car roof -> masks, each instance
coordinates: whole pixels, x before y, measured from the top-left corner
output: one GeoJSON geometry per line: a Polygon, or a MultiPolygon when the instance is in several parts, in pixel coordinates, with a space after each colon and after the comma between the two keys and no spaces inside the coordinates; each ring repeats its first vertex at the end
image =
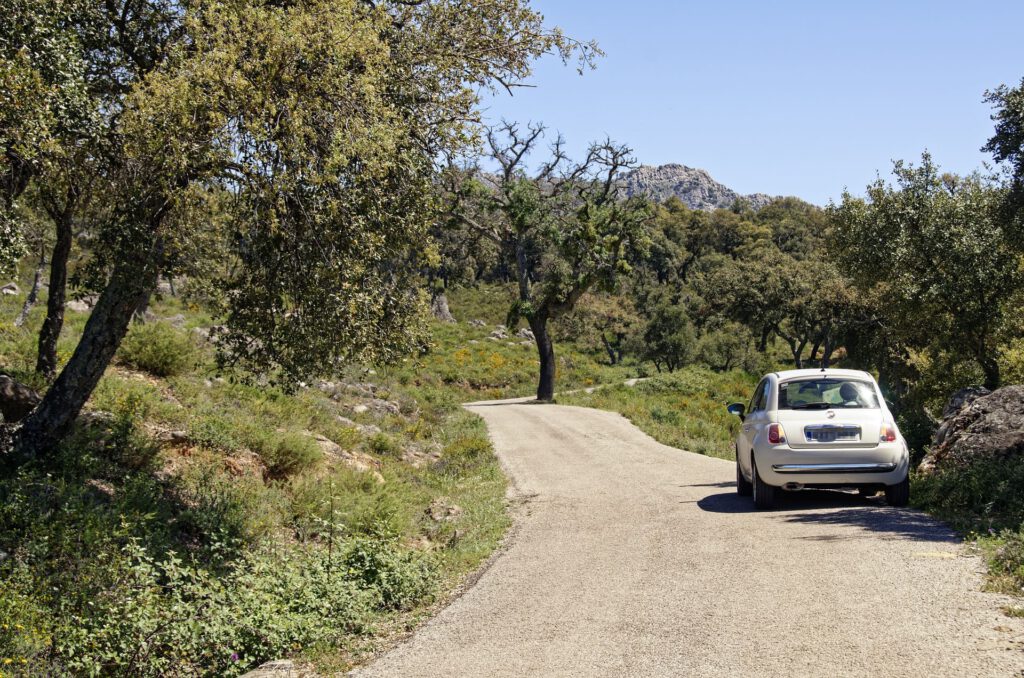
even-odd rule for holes
{"type": "Polygon", "coordinates": [[[873,377],[868,372],[856,370],[828,368],[824,369],[819,368],[817,369],[803,369],[779,371],[774,373],[779,381],[785,381],[795,379],[813,377],[843,377],[874,381],[873,377]]]}

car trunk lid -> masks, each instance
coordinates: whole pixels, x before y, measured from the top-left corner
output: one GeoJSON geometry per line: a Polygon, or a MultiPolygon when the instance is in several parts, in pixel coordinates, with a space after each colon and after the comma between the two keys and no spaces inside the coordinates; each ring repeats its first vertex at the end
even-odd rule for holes
{"type": "Polygon", "coordinates": [[[788,445],[795,449],[841,449],[874,447],[879,444],[882,416],[881,409],[857,408],[835,408],[822,410],[785,409],[777,411],[778,421],[785,429],[788,445]]]}

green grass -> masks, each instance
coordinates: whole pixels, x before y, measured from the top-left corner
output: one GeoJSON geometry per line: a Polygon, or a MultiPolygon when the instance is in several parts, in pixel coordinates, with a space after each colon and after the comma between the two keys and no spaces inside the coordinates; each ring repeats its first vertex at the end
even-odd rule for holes
{"type": "Polygon", "coordinates": [[[641,429],[662,443],[701,454],[723,458],[732,459],[734,454],[733,443],[739,420],[725,411],[727,403],[748,400],[757,378],[742,372],[717,373],[701,367],[686,367],[674,373],[656,376],[632,386],[619,385],[598,389],[590,393],[581,392],[558,396],[559,403],[591,407],[619,412],[641,429]]]}
{"type": "MultiPolygon", "coordinates": [[[[211,348],[192,338],[190,328],[211,326],[213,319],[177,299],[163,299],[151,306],[157,318],[185,315],[179,329],[161,322],[135,326],[86,407],[91,413],[56,455],[0,475],[0,663],[0,672],[125,675],[162,675],[172,672],[235,676],[266,660],[287,655],[312,661],[324,671],[343,671],[391,633],[415,623],[494,550],[507,527],[505,483],[481,420],[458,407],[467,396],[506,395],[530,382],[510,375],[529,360],[523,347],[492,346],[469,379],[446,380],[441,373],[453,365],[467,326],[438,327],[438,348],[414,362],[376,371],[356,366],[333,379],[334,387],[313,385],[293,393],[215,373],[211,348]],[[391,402],[397,411],[355,412],[368,398],[343,384],[370,385],[376,398],[391,402]],[[435,505],[455,507],[448,519],[433,519],[428,511],[435,505]]],[[[44,308],[38,305],[23,328],[11,325],[23,298],[0,298],[0,369],[41,389],[46,385],[34,375],[36,336],[44,308]]],[[[67,360],[88,315],[70,311],[58,348],[61,365],[67,360]]]]}

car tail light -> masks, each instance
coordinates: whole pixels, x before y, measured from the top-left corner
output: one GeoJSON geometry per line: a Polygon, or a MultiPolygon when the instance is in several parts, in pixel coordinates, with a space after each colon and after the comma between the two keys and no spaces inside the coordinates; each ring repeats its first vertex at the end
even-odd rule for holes
{"type": "Polygon", "coordinates": [[[896,428],[894,424],[890,423],[883,423],[880,432],[880,442],[893,442],[897,440],[896,428]]]}
{"type": "Polygon", "coordinates": [[[768,428],[768,441],[772,444],[777,444],[784,443],[786,439],[784,430],[781,424],[775,423],[771,423],[768,428]]]}

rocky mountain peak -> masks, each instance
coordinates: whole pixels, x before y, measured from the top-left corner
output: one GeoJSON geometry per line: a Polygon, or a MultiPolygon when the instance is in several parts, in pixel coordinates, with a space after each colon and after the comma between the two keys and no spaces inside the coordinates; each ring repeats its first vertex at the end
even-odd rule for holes
{"type": "Polygon", "coordinates": [[[643,165],[623,174],[622,181],[627,195],[643,194],[659,202],[663,201],[674,195],[692,209],[705,210],[731,207],[739,197],[748,201],[754,209],[759,209],[771,201],[773,197],[760,193],[743,195],[714,180],[706,170],[673,163],[657,166],[643,165]]]}

